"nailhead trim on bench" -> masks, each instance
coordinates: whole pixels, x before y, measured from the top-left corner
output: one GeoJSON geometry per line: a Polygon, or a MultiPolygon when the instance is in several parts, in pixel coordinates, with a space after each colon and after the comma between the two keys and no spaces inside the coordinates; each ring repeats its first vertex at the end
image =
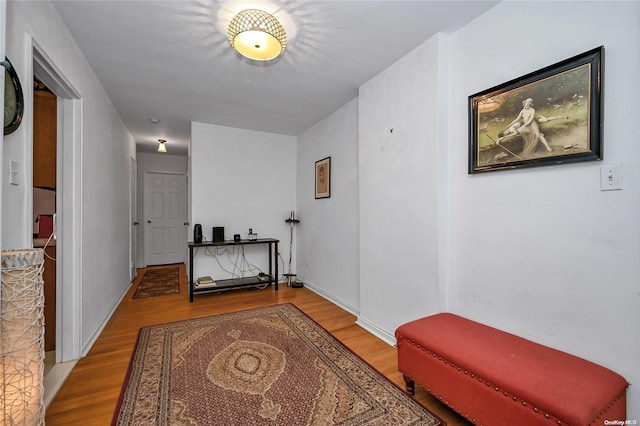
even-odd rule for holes
{"type": "Polygon", "coordinates": [[[593,424],[605,414],[616,402],[622,398],[620,397],[626,396],[626,389],[624,389],[609,402],[606,407],[605,410],[601,411],[590,423],[593,424]]]}
{"type": "MultiPolygon", "coordinates": [[[[421,346],[417,343],[413,342],[406,338],[403,338],[406,342],[417,349],[421,350],[426,353],[449,365],[453,368],[455,364],[445,359],[431,350],[421,346]]],[[[475,425],[476,421],[475,417],[470,419],[468,414],[464,414],[461,410],[456,410],[447,402],[442,400],[442,397],[438,395],[429,388],[426,387],[421,383],[417,381],[411,375],[406,375],[425,389],[431,394],[455,411],[466,418],[471,420],[475,425]]],[[[506,391],[502,391],[505,397],[511,397],[514,402],[519,401],[517,396],[506,391]]],[[[626,391],[624,391],[607,406],[607,409],[613,405],[622,395],[626,391]]],[[[561,426],[563,423],[560,419],[553,417],[553,419],[558,426],[561,426]]],[[[544,413],[544,418],[551,420],[552,416],[548,413],[544,413]]],[[[522,406],[527,407],[528,406],[527,401],[522,401],[522,406]]],[[[472,372],[470,376],[473,380],[477,376],[472,372]]],[[[538,408],[534,407],[532,412],[539,413],[538,408]]],[[[464,371],[464,375],[469,375],[469,370],[465,369],[464,371]]],[[[604,412],[602,412],[596,419],[592,420],[592,423],[596,421],[604,412]]],[[[457,365],[457,371],[461,372],[462,368],[457,365]]],[[[482,384],[482,379],[478,377],[477,382],[482,384]]],[[[500,391],[500,389],[496,386],[494,391],[500,391]]],[[[486,382],[486,386],[491,386],[490,383],[486,382]]]]}

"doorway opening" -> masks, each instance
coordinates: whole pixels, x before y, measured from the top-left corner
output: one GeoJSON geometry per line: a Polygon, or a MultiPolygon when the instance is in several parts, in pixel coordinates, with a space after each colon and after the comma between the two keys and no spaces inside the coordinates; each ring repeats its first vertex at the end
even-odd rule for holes
{"type": "Polygon", "coordinates": [[[130,280],[132,283],[136,276],[137,239],[137,227],[139,224],[137,220],[137,163],[135,159],[131,157],[130,162],[130,199],[129,203],[130,225],[130,280]]]}
{"type": "Polygon", "coordinates": [[[56,215],[57,166],[57,97],[44,83],[34,76],[33,87],[33,143],[32,168],[33,244],[34,248],[43,248],[45,256],[45,262],[43,274],[44,286],[44,307],[45,329],[44,338],[45,354],[45,366],[44,371],[45,377],[55,363],[56,335],[56,243],[54,226],[56,215]]]}
{"type": "MultiPolygon", "coordinates": [[[[80,94],[38,44],[31,37],[28,41],[31,47],[33,71],[34,78],[43,84],[55,97],[55,149],[49,155],[55,166],[52,182],[45,185],[54,188],[55,212],[56,217],[52,225],[55,236],[55,281],[54,302],[55,317],[52,325],[54,333],[55,362],[45,375],[45,405],[49,404],[81,355],[81,224],[82,181],[81,176],[82,165],[81,142],[82,101],[80,94]]],[[[39,166],[34,158],[32,170],[39,166]]]]}

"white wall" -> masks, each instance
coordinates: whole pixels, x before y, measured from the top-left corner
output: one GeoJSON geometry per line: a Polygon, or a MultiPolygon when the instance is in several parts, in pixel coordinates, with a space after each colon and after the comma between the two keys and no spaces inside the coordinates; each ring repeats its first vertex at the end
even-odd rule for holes
{"type": "MultiPolygon", "coordinates": [[[[201,224],[205,238],[212,240],[212,226],[224,226],[226,239],[232,239],[236,232],[246,239],[249,228],[258,233],[258,238],[275,238],[280,240],[279,251],[288,260],[289,228],[285,221],[289,217],[290,211],[295,209],[296,167],[296,137],[193,122],[191,132],[191,179],[192,209],[190,241],[194,224],[201,224]]],[[[202,249],[194,264],[194,276],[210,275],[214,278],[229,278],[228,274],[220,270],[214,259],[205,256],[202,249]]],[[[268,267],[266,246],[250,246],[245,249],[249,261],[266,271],[268,267]]],[[[279,276],[283,273],[283,260],[279,259],[279,276]]],[[[220,259],[225,262],[226,256],[220,259]]]]}
{"type": "Polygon", "coordinates": [[[635,103],[640,90],[640,2],[551,2],[539,3],[503,2],[453,35],[450,40],[451,115],[450,119],[451,237],[450,302],[452,311],[593,361],[620,373],[630,382],[628,419],[640,419],[640,369],[638,364],[640,349],[640,219],[640,142],[634,130],[640,120],[640,113],[635,103]],[[467,96],[591,49],[605,45],[604,74],[604,161],[471,175],[467,175],[467,96]],[[623,191],[601,192],[599,186],[601,164],[622,164],[623,191]]]}
{"type": "Polygon", "coordinates": [[[358,213],[358,100],[354,99],[322,121],[298,136],[297,215],[302,222],[296,226],[297,244],[297,278],[310,288],[356,315],[360,312],[359,291],[360,285],[359,270],[358,213]],[[331,197],[323,199],[315,199],[315,162],[331,156],[331,197]]]}
{"type": "Polygon", "coordinates": [[[137,162],[137,221],[141,225],[137,226],[136,245],[136,267],[145,267],[144,244],[144,181],[144,171],[151,171],[174,172],[187,172],[187,156],[180,156],[167,154],[145,153],[137,152],[137,162]]]}
{"type": "Polygon", "coordinates": [[[440,113],[438,99],[442,55],[442,36],[435,36],[360,87],[359,158],[360,238],[360,313],[358,323],[385,340],[392,343],[395,328],[404,322],[439,310],[439,233],[438,229],[440,172],[439,165],[439,151],[440,113]]]}
{"type": "MultiPolygon", "coordinates": [[[[451,311],[597,362],[622,374],[633,384],[639,381],[637,355],[640,343],[636,325],[640,322],[640,233],[638,185],[640,181],[640,146],[629,131],[640,118],[630,93],[640,93],[640,58],[632,53],[640,48],[640,2],[552,2],[554,3],[503,2],[450,37],[436,36],[360,87],[359,165],[360,229],[360,324],[389,342],[397,324],[439,311],[451,311]],[[467,174],[468,142],[467,96],[601,45],[605,45],[605,161],[472,175],[467,174]],[[601,164],[622,164],[624,185],[623,191],[600,192],[599,177],[601,164]]],[[[640,397],[634,385],[628,390],[629,418],[640,418],[640,397]]]]}
{"type": "Polygon", "coordinates": [[[18,72],[25,95],[25,115],[21,127],[14,133],[4,138],[2,172],[5,176],[9,159],[17,161],[21,172],[19,186],[3,182],[2,217],[3,249],[31,247],[31,210],[32,138],[30,128],[32,124],[32,54],[31,39],[40,46],[56,67],[82,95],[82,198],[81,202],[82,238],[77,256],[82,256],[81,271],[82,297],[81,340],[80,345],[84,354],[112,309],[129,285],[128,263],[129,221],[128,217],[129,181],[129,157],[135,157],[134,142],[107,96],[103,88],[50,2],[7,2],[6,52],[18,72]]]}

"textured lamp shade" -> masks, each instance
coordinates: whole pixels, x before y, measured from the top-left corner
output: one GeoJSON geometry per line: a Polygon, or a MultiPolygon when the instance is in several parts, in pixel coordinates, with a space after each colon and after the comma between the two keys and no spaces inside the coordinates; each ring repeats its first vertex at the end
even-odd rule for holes
{"type": "Polygon", "coordinates": [[[230,43],[241,55],[254,60],[260,60],[265,61],[274,59],[278,56],[285,50],[287,42],[285,30],[278,20],[270,14],[261,10],[255,9],[248,9],[240,12],[233,18],[228,27],[228,38],[230,43]]]}
{"type": "Polygon", "coordinates": [[[161,153],[165,153],[167,152],[166,145],[166,140],[162,139],[159,139],[159,144],[158,149],[157,151],[161,153]]]}
{"type": "Polygon", "coordinates": [[[2,251],[2,267],[0,324],[0,338],[2,358],[0,365],[0,373],[2,378],[0,398],[0,424],[5,425],[30,426],[44,425],[43,375],[44,363],[44,285],[42,276],[44,261],[44,253],[41,248],[16,251],[2,251]]]}

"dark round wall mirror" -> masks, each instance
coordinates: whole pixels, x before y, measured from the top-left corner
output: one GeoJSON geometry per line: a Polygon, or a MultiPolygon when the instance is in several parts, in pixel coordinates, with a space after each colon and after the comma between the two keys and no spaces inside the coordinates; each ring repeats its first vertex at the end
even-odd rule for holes
{"type": "Polygon", "coordinates": [[[10,61],[5,56],[5,77],[4,106],[4,136],[13,133],[19,127],[22,120],[24,105],[23,93],[18,76],[10,61]]]}

